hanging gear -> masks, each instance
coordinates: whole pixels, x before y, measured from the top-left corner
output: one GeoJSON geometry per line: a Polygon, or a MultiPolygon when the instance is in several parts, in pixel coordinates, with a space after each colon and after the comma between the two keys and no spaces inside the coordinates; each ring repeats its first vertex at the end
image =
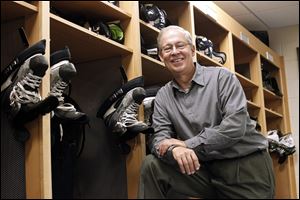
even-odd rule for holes
{"type": "Polygon", "coordinates": [[[54,96],[59,99],[59,104],[55,110],[53,111],[55,115],[63,119],[68,120],[81,120],[87,117],[85,113],[79,112],[76,109],[73,105],[64,101],[63,93],[70,84],[72,78],[76,76],[77,72],[75,66],[70,62],[71,58],[71,55],[68,47],[64,47],[66,48],[53,53],[50,57],[51,70],[50,73],[50,91],[49,96],[54,96]]]}
{"type": "Polygon", "coordinates": [[[100,35],[103,35],[108,38],[111,38],[111,32],[107,24],[102,21],[98,20],[99,21],[92,20],[94,21],[90,21],[91,31],[92,31],[100,35]]]}
{"type": "Polygon", "coordinates": [[[111,39],[121,44],[124,44],[124,32],[119,24],[115,23],[109,23],[108,25],[111,35],[111,39]]]}
{"type": "Polygon", "coordinates": [[[170,25],[170,23],[167,19],[167,15],[165,11],[165,10],[159,8],[159,7],[152,4],[144,4],[140,3],[139,6],[140,15],[140,19],[141,19],[146,22],[161,30],[163,28],[169,25],[170,25]]]}
{"type": "Polygon", "coordinates": [[[207,56],[217,61],[218,63],[223,64],[226,62],[226,54],[223,52],[218,52],[214,50],[212,41],[206,38],[207,37],[200,36],[196,36],[196,49],[201,52],[202,52],[207,56]]]}
{"type": "Polygon", "coordinates": [[[259,118],[250,116],[250,118],[256,122],[256,124],[255,129],[260,132],[261,132],[261,126],[258,121],[258,119],[259,118]]]}
{"type": "MultiPolygon", "coordinates": [[[[52,163],[52,178],[53,198],[60,198],[71,199],[73,198],[74,184],[74,170],[77,159],[79,158],[83,151],[85,142],[85,129],[89,122],[89,118],[87,117],[75,120],[66,120],[56,115],[51,118],[51,153],[52,163]]],[[[65,103],[69,104],[74,105],[75,109],[82,113],[83,113],[78,104],[69,96],[63,94],[64,99],[65,103]]]]}
{"type": "Polygon", "coordinates": [[[125,96],[114,103],[106,112],[103,117],[106,124],[112,131],[112,132],[117,134],[122,137],[128,131],[127,135],[138,133],[148,129],[148,126],[142,122],[137,120],[137,114],[139,106],[142,102],[146,95],[145,90],[141,87],[137,87],[127,92],[125,96]]]}
{"type": "Polygon", "coordinates": [[[144,80],[142,76],[134,79],[127,82],[127,77],[123,67],[120,67],[121,73],[125,82],[122,86],[114,91],[102,104],[98,110],[97,117],[103,119],[106,126],[112,132],[117,144],[120,148],[123,153],[128,154],[130,151],[130,146],[126,144],[126,141],[131,139],[138,135],[140,132],[147,133],[151,130],[149,126],[143,122],[137,119],[138,113],[138,109],[146,95],[146,93],[143,87],[144,83],[144,80]]]}
{"type": "MultiPolygon", "coordinates": [[[[151,127],[152,125],[152,117],[154,108],[155,98],[156,95],[158,91],[161,87],[159,86],[150,86],[152,87],[148,87],[144,90],[146,90],[146,96],[144,100],[143,99],[144,111],[144,121],[147,125],[151,127]]],[[[153,130],[152,131],[153,133],[153,130]]]]}
{"type": "Polygon", "coordinates": [[[288,156],[293,154],[296,150],[293,138],[292,139],[291,133],[283,135],[279,130],[270,130],[272,131],[268,131],[268,135],[267,137],[269,144],[269,152],[272,153],[276,153],[278,157],[278,163],[281,164],[286,160],[288,156]]]}
{"type": "Polygon", "coordinates": [[[29,47],[24,50],[17,55],[8,66],[1,71],[1,92],[9,86],[12,82],[13,77],[17,74],[16,73],[26,60],[33,56],[37,54],[41,54],[43,55],[45,54],[45,50],[46,40],[40,40],[40,41],[29,47]]]}
{"type": "MultiPolygon", "coordinates": [[[[48,62],[44,56],[46,41],[42,40],[31,46],[28,47],[16,56],[13,60],[1,73],[1,104],[3,109],[7,114],[8,117],[19,131],[15,131],[15,136],[18,141],[25,142],[31,136],[24,126],[24,124],[35,119],[40,115],[43,115],[52,111],[58,104],[58,99],[53,96],[49,96],[43,100],[42,99],[39,93],[39,87],[48,67],[48,62]]],[[[23,29],[19,29],[23,43],[27,46],[28,43],[25,32],[22,33],[23,29]]]]}
{"type": "Polygon", "coordinates": [[[119,6],[119,1],[107,1],[110,3],[116,6],[119,6]]]}
{"type": "Polygon", "coordinates": [[[279,88],[276,78],[272,77],[270,72],[266,70],[263,67],[262,70],[262,75],[263,83],[263,87],[273,92],[277,95],[281,97],[282,96],[283,96],[279,88]]]}
{"type": "Polygon", "coordinates": [[[160,61],[160,60],[158,53],[159,55],[158,51],[159,52],[157,44],[151,44],[153,45],[146,44],[146,43],[142,35],[140,35],[141,43],[141,51],[142,53],[151,57],[160,61]]]}

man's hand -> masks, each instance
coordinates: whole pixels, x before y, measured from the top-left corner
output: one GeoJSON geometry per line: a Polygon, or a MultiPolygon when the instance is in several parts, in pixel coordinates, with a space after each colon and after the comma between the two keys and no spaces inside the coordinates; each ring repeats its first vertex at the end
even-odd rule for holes
{"type": "Polygon", "coordinates": [[[162,156],[165,154],[170,146],[173,145],[179,146],[186,147],[185,142],[177,139],[172,138],[170,139],[165,139],[159,143],[158,148],[159,155],[162,156]]]}
{"type": "Polygon", "coordinates": [[[177,146],[172,151],[174,159],[176,160],[179,166],[182,173],[185,174],[185,173],[189,175],[193,174],[200,168],[200,164],[198,158],[193,150],[185,147],[177,146]]]}

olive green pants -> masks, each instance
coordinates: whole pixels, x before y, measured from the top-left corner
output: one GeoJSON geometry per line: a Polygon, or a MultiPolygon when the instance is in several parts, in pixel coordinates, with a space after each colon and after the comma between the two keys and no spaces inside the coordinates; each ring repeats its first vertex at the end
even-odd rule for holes
{"type": "Polygon", "coordinates": [[[211,198],[217,198],[244,199],[248,198],[252,199],[263,198],[274,198],[274,193],[275,183],[272,162],[271,158],[268,152],[264,150],[240,158],[210,161],[201,163],[200,169],[195,173],[191,175],[182,174],[178,168],[164,163],[152,155],[147,155],[141,168],[141,174],[138,195],[138,199],[149,198],[167,198],[168,191],[173,190],[188,197],[211,198]]]}

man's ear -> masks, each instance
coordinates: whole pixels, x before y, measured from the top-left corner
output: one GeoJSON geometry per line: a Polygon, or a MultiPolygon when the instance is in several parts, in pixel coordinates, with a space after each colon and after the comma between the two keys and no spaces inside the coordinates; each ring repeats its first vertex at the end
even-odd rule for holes
{"type": "Polygon", "coordinates": [[[191,46],[192,55],[194,58],[195,54],[196,49],[194,45],[191,46]]]}
{"type": "Polygon", "coordinates": [[[161,61],[164,62],[162,55],[161,56],[161,51],[159,51],[158,55],[161,61]]]}

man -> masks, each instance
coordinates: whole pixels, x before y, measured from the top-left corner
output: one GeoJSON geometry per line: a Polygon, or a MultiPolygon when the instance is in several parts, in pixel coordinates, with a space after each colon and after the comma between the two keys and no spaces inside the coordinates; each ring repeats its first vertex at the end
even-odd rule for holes
{"type": "Polygon", "coordinates": [[[188,196],[203,198],[274,198],[274,176],[271,158],[267,151],[268,143],[266,138],[260,133],[255,130],[256,122],[251,120],[247,111],[247,103],[243,89],[235,75],[224,68],[216,67],[205,67],[198,64],[194,64],[192,59],[195,54],[195,49],[189,32],[177,26],[169,26],[161,30],[157,40],[159,49],[159,56],[173,76],[174,79],[159,90],[156,96],[153,117],[153,127],[155,131],[149,141],[149,147],[152,153],[146,157],[142,165],[138,198],[166,198],[168,193],[171,189],[188,196]]]}

